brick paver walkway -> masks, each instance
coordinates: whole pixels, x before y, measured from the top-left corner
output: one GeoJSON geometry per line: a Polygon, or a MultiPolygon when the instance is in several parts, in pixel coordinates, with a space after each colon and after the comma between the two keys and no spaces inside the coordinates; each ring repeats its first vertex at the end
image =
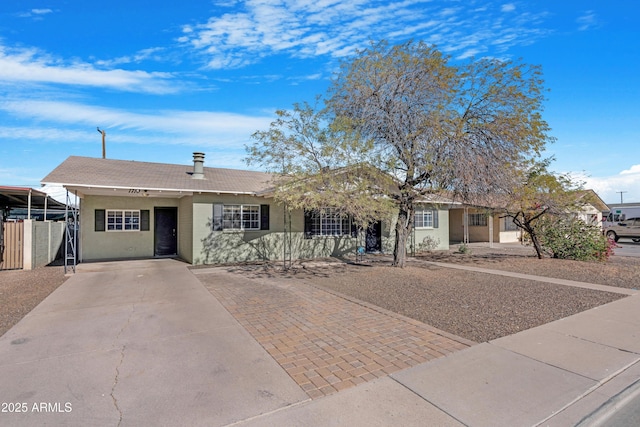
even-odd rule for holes
{"type": "Polygon", "coordinates": [[[238,274],[223,268],[193,270],[204,285],[306,392],[312,399],[323,396],[468,347],[470,342],[439,331],[425,324],[367,304],[344,298],[306,284],[302,280],[252,276],[249,271],[238,274]]]}

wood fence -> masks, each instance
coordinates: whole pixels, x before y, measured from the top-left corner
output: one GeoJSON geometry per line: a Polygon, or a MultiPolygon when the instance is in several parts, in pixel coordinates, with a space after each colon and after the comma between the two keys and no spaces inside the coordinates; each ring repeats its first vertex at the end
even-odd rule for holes
{"type": "Polygon", "coordinates": [[[0,242],[0,270],[17,269],[23,269],[23,261],[24,229],[24,223],[20,222],[2,222],[2,239],[0,242]]]}

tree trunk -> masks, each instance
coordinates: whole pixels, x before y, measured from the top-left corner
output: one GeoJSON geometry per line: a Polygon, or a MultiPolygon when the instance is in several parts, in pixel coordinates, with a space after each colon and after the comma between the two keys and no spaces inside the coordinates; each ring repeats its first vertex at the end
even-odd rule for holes
{"type": "Polygon", "coordinates": [[[406,263],[407,253],[407,245],[413,225],[413,208],[408,205],[403,203],[400,208],[396,225],[396,231],[394,253],[394,260],[392,265],[395,267],[404,268],[406,263]]]}
{"type": "Polygon", "coordinates": [[[537,235],[533,227],[528,226],[527,231],[529,234],[537,254],[538,259],[543,259],[543,251],[541,246],[537,235]]]}

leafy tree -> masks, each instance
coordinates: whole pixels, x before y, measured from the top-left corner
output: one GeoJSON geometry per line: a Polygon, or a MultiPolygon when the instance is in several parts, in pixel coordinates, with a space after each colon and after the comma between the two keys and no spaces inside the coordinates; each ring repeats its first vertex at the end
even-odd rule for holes
{"type": "Polygon", "coordinates": [[[372,147],[378,167],[396,178],[396,189],[389,195],[397,202],[398,216],[394,254],[394,266],[405,266],[407,242],[413,227],[414,203],[425,194],[447,190],[467,201],[468,197],[507,191],[518,184],[513,170],[532,157],[536,156],[549,140],[547,123],[541,118],[543,92],[540,68],[512,62],[486,59],[455,67],[435,48],[422,42],[408,42],[394,47],[383,41],[359,52],[353,60],[344,62],[331,87],[328,107],[335,116],[334,122],[347,134],[358,134],[357,140],[372,147]]]}
{"type": "MultiPolygon", "coordinates": [[[[499,202],[494,202],[492,206],[499,206],[502,211],[506,212],[505,216],[511,218],[515,225],[528,234],[539,258],[543,259],[545,251],[545,245],[556,245],[549,243],[556,240],[551,230],[554,224],[565,231],[557,231],[562,234],[576,229],[573,225],[572,218],[590,200],[582,198],[578,192],[582,184],[573,181],[569,176],[552,174],[548,169],[550,158],[543,161],[535,162],[526,170],[514,173],[522,175],[522,183],[512,189],[506,197],[502,197],[499,202]],[[571,227],[567,228],[570,223],[571,227]]],[[[554,251],[552,247],[546,247],[557,255],[563,251],[554,251]]],[[[587,225],[581,221],[582,227],[587,225]]]]}
{"type": "Polygon", "coordinates": [[[254,132],[252,136],[257,142],[247,147],[249,164],[256,163],[275,175],[274,186],[274,199],[292,209],[317,209],[325,207],[333,207],[352,217],[357,226],[362,229],[381,218],[389,217],[393,210],[393,202],[385,196],[391,183],[390,176],[371,166],[372,158],[372,146],[338,130],[331,123],[329,111],[318,107],[321,98],[317,98],[315,106],[307,103],[295,104],[292,111],[276,110],[277,117],[268,130],[254,132]]]}
{"type": "Polygon", "coordinates": [[[366,224],[389,211],[391,203],[398,215],[395,231],[394,266],[405,267],[407,241],[413,227],[415,203],[426,195],[441,192],[458,196],[465,200],[470,197],[508,191],[521,183],[513,170],[537,155],[549,140],[547,123],[541,118],[543,92],[540,68],[513,62],[485,59],[455,66],[433,46],[411,41],[393,47],[383,41],[373,43],[350,60],[343,62],[332,83],[324,110],[306,103],[295,105],[293,111],[277,111],[278,117],[266,131],[258,131],[252,136],[258,141],[248,148],[248,162],[260,164],[268,170],[279,174],[275,198],[295,207],[341,206],[361,224],[366,224]]]}
{"type": "Polygon", "coordinates": [[[510,218],[516,226],[526,232],[530,238],[537,255],[541,260],[544,256],[544,250],[540,240],[540,236],[545,217],[552,216],[561,216],[571,212],[575,212],[577,207],[575,198],[571,196],[571,191],[577,188],[569,177],[551,173],[548,169],[550,158],[540,162],[535,162],[526,170],[522,172],[523,177],[521,185],[515,186],[506,195],[502,195],[502,199],[491,204],[506,212],[505,217],[510,218]]]}

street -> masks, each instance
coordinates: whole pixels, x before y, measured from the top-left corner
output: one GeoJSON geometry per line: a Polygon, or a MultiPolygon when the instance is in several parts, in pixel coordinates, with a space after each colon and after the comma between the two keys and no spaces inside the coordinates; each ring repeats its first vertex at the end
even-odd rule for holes
{"type": "Polygon", "coordinates": [[[637,243],[632,241],[630,238],[620,238],[617,243],[619,247],[615,248],[614,255],[619,256],[640,257],[640,242],[637,243]]]}

